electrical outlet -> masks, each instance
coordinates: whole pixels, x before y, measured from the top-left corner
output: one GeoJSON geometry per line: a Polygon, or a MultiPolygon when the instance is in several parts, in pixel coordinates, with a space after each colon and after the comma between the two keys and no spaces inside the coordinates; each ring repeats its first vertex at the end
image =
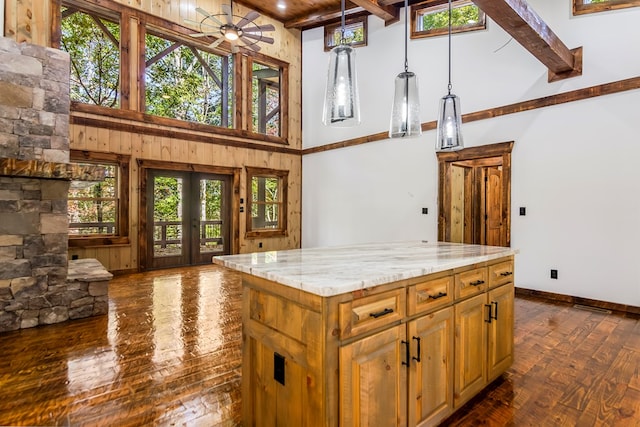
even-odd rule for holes
{"type": "Polygon", "coordinates": [[[428,214],[428,208],[422,208],[422,214],[428,214]]]}
{"type": "Polygon", "coordinates": [[[262,242],[259,242],[258,245],[259,248],[262,248],[263,246],[262,242]]]}
{"type": "Polygon", "coordinates": [[[519,215],[521,216],[525,216],[526,214],[526,207],[520,207],[519,210],[519,215]]]}
{"type": "Polygon", "coordinates": [[[551,269],[550,274],[551,279],[558,279],[558,270],[554,269],[551,269]]]}

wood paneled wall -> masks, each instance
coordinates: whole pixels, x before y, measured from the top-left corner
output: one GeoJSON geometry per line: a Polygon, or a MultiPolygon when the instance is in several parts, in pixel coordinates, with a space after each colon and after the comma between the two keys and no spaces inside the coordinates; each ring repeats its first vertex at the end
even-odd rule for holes
{"type": "MultiPolygon", "coordinates": [[[[131,156],[130,184],[130,245],[89,248],[72,248],[69,253],[84,258],[96,258],[110,271],[138,269],[138,249],[137,245],[139,196],[137,159],[157,160],[244,168],[245,166],[289,170],[288,191],[288,236],[252,239],[245,239],[245,213],[233,213],[240,216],[240,252],[248,252],[296,248],[300,247],[301,221],[301,32],[295,29],[285,29],[282,23],[263,16],[258,20],[259,24],[272,23],[276,28],[273,37],[275,41],[274,45],[262,44],[261,53],[289,64],[288,117],[282,117],[287,121],[289,150],[279,150],[271,144],[244,139],[249,148],[238,147],[238,139],[218,134],[210,134],[218,140],[227,138],[230,142],[230,146],[208,143],[201,138],[184,139],[177,137],[159,136],[156,126],[119,118],[99,116],[79,111],[71,112],[74,118],[90,118],[101,125],[71,124],[70,129],[70,149],[126,154],[131,156]],[[155,127],[156,131],[147,135],[139,129],[144,126],[155,127]],[[135,125],[135,131],[125,131],[123,124],[135,125]]],[[[5,13],[5,36],[21,42],[50,46],[52,35],[51,0],[6,0],[5,13]]],[[[219,11],[223,0],[113,0],[117,3],[135,8],[185,26],[184,19],[196,19],[196,6],[211,12],[219,11]]],[[[242,173],[239,197],[246,198],[246,173],[242,173]]],[[[248,9],[234,2],[234,13],[244,15],[248,9]]],[[[132,37],[131,49],[135,49],[135,25],[131,25],[132,37]]],[[[136,100],[136,85],[131,85],[130,100],[136,100]]],[[[179,129],[182,134],[187,133],[206,135],[201,132],[179,129]]],[[[136,67],[133,63],[131,79],[136,82],[136,67]]],[[[129,52],[134,58],[138,52],[129,52]]]]}

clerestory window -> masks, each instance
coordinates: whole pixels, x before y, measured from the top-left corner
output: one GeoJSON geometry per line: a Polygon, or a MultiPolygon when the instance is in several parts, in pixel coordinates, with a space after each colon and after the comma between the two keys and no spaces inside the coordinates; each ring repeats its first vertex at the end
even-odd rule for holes
{"type": "Polygon", "coordinates": [[[634,7],[640,6],[640,0],[573,0],[573,14],[576,15],[600,12],[618,9],[634,7]]]}
{"type": "MultiPolygon", "coordinates": [[[[447,34],[449,21],[448,2],[441,0],[429,0],[415,4],[411,6],[411,38],[419,38],[435,36],[447,34]]],[[[486,21],[485,14],[470,0],[457,0],[452,2],[452,32],[454,33],[481,30],[486,28],[486,21]]]]}

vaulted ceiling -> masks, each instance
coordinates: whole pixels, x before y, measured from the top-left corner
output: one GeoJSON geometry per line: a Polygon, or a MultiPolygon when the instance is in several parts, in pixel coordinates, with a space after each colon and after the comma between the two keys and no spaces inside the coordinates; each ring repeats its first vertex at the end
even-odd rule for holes
{"type": "MultiPolygon", "coordinates": [[[[549,69],[549,81],[557,80],[580,75],[582,70],[582,48],[569,49],[525,0],[471,0],[488,16],[499,25],[549,69]]],[[[244,5],[284,23],[286,28],[310,29],[339,21],[341,16],[340,0],[238,0],[244,5]]],[[[389,0],[347,0],[345,8],[345,15],[352,16],[365,14],[374,16],[384,21],[388,25],[398,21],[399,11],[405,1],[389,0]]],[[[427,0],[435,5],[447,3],[447,0],[427,0]]],[[[417,3],[419,0],[409,0],[409,4],[417,3]]]]}

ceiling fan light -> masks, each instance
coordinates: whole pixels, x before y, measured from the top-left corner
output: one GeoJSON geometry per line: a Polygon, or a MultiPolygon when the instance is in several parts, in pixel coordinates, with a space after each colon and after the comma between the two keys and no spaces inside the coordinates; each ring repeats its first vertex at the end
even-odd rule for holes
{"type": "Polygon", "coordinates": [[[242,36],[242,30],[238,28],[231,26],[225,25],[221,27],[221,32],[226,39],[231,41],[235,41],[236,40],[240,37],[242,36]]]}

